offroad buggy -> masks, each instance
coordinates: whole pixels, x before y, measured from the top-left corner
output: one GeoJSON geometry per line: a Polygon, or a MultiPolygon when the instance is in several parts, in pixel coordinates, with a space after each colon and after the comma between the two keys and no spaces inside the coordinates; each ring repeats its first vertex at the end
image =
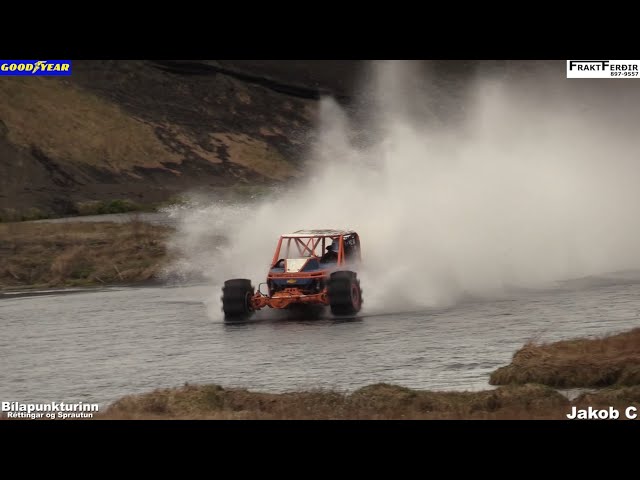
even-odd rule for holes
{"type": "Polygon", "coordinates": [[[226,319],[244,319],[255,311],[267,307],[278,309],[284,309],[294,305],[320,305],[329,306],[333,315],[353,315],[360,311],[362,303],[362,293],[359,280],[355,271],[361,261],[360,238],[354,230],[300,230],[292,233],[280,235],[265,283],[259,283],[257,292],[249,279],[232,279],[225,282],[223,289],[222,308],[226,319]]]}

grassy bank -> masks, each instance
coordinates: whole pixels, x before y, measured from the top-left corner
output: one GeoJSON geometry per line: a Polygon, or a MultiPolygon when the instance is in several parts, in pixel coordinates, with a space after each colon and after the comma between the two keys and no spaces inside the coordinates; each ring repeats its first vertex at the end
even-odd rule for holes
{"type": "Polygon", "coordinates": [[[10,208],[0,208],[0,223],[8,223],[39,220],[83,216],[91,216],[109,214],[158,212],[171,207],[178,207],[186,205],[191,201],[197,202],[199,197],[205,202],[220,201],[240,204],[266,198],[278,193],[279,187],[272,185],[231,185],[223,187],[210,187],[200,192],[196,189],[192,189],[194,197],[184,194],[175,194],[168,196],[165,200],[151,203],[141,203],[125,198],[121,198],[110,200],[89,200],[66,203],[64,212],[57,212],[50,208],[43,208],[31,207],[21,210],[10,208]]]}
{"type": "Polygon", "coordinates": [[[535,385],[504,387],[492,391],[472,392],[431,392],[414,390],[394,385],[379,384],[365,387],[349,395],[331,391],[316,391],[275,394],[255,392],[239,389],[225,389],[217,385],[187,385],[180,388],[159,390],[146,394],[123,397],[97,418],[110,419],[316,419],[444,419],[553,418],[570,411],[568,399],[548,387],[535,385]]]}
{"type": "Polygon", "coordinates": [[[166,260],[165,240],[171,232],[170,228],[147,224],[133,216],[125,223],[85,222],[52,224],[48,223],[12,223],[0,224],[0,289],[5,289],[36,287],[43,288],[100,285],[149,281],[156,277],[166,260]]]}
{"type": "Polygon", "coordinates": [[[305,419],[320,420],[343,419],[364,420],[425,419],[475,419],[479,420],[516,419],[565,419],[574,405],[580,408],[603,406],[622,409],[640,403],[640,386],[607,390],[583,395],[572,401],[549,387],[533,384],[500,387],[494,390],[474,392],[439,392],[421,391],[388,384],[377,384],[362,388],[349,395],[332,391],[316,391],[270,394],[237,389],[226,389],[217,385],[186,385],[180,388],[157,390],[146,394],[126,396],[113,404],[103,413],[98,415],[96,419],[241,419],[264,420],[280,419],[299,420],[305,419]]]}
{"type": "Polygon", "coordinates": [[[495,385],[538,383],[560,388],[583,387],[602,387],[614,385],[640,385],[640,327],[631,331],[596,339],[579,339],[563,341],[547,344],[539,344],[529,343],[516,352],[510,364],[495,371],[490,378],[490,384],[495,385]]]}
{"type": "Polygon", "coordinates": [[[132,212],[151,212],[156,210],[156,205],[141,205],[127,199],[117,199],[108,201],[99,201],[69,202],[67,206],[67,210],[64,214],[54,212],[52,209],[43,209],[35,207],[31,207],[25,210],[19,210],[7,208],[0,209],[0,223],[7,222],[17,222],[38,220],[77,216],[85,216],[109,214],[116,214],[132,212]]]}

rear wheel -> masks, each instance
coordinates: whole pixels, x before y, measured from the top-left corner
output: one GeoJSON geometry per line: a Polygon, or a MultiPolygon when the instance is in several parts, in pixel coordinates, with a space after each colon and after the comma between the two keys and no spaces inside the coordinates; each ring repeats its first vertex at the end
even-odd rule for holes
{"type": "Polygon", "coordinates": [[[355,272],[347,271],[339,271],[331,274],[328,284],[328,296],[332,314],[337,315],[353,315],[360,311],[362,304],[362,292],[359,281],[355,272]]]}
{"type": "Polygon", "coordinates": [[[231,319],[238,320],[246,318],[253,312],[250,301],[254,294],[254,290],[250,280],[244,279],[233,279],[225,281],[223,289],[222,304],[222,308],[225,315],[225,319],[231,319]]]}

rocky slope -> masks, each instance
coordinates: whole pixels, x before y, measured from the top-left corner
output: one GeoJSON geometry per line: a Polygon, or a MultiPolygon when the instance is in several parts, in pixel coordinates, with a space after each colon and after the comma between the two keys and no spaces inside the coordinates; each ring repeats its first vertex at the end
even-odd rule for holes
{"type": "Polygon", "coordinates": [[[36,209],[48,214],[73,214],[80,203],[93,200],[127,199],[142,204],[158,202],[188,188],[282,182],[299,176],[301,168],[300,160],[312,123],[318,89],[293,87],[285,94],[285,85],[267,81],[257,82],[252,76],[232,75],[226,70],[203,64],[139,61],[75,61],[72,76],[67,78],[15,77],[0,78],[0,209],[5,217],[36,209]]]}
{"type": "MultiPolygon", "coordinates": [[[[346,105],[353,99],[355,88],[366,72],[362,61],[260,61],[238,60],[214,61],[95,61],[73,61],[73,74],[69,77],[0,77],[0,220],[51,215],[74,215],[86,202],[125,199],[144,206],[163,201],[189,189],[225,187],[237,185],[267,185],[295,180],[303,174],[305,153],[313,141],[313,128],[318,98],[327,93],[346,105]]],[[[450,62],[440,70],[461,77],[474,71],[469,62],[450,62]]]]}

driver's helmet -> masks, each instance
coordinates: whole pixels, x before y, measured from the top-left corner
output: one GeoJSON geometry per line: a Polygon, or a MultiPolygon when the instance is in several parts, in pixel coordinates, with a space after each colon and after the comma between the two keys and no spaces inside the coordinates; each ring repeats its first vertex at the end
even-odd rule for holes
{"type": "Polygon", "coordinates": [[[327,250],[330,251],[337,253],[339,252],[339,241],[337,240],[335,240],[331,245],[327,247],[327,250]]]}

